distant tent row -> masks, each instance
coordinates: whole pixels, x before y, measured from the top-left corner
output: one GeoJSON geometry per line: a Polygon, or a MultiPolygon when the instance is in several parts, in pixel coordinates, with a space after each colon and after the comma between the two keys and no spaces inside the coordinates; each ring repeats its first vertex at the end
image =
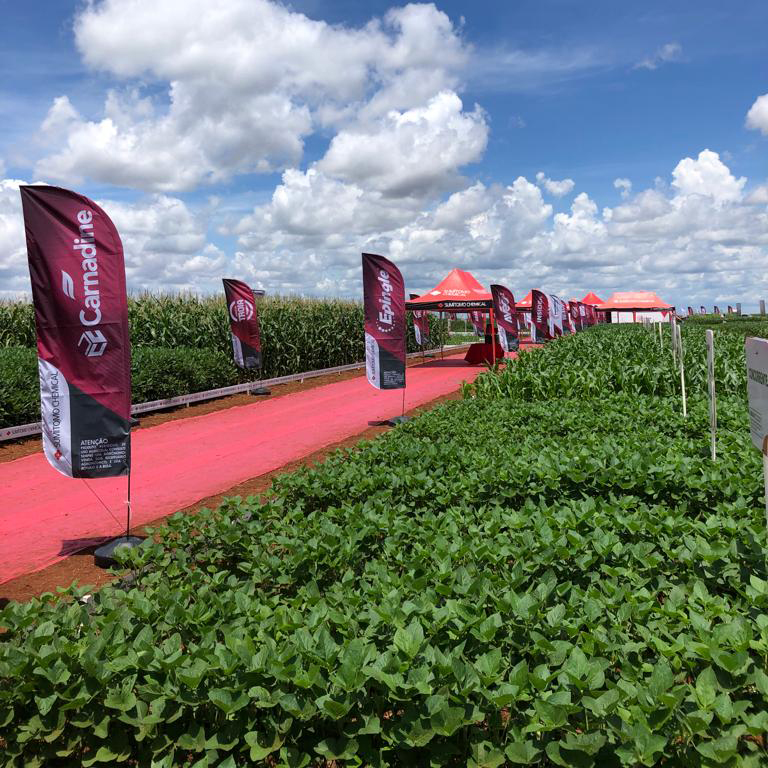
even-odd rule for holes
{"type": "MultiPolygon", "coordinates": [[[[407,308],[455,313],[476,310],[489,310],[492,306],[492,296],[470,272],[454,268],[433,290],[407,302],[407,308]]],[[[646,318],[654,321],[667,319],[673,307],[651,291],[614,292],[609,299],[604,301],[591,290],[583,298],[571,300],[594,306],[597,311],[603,313],[606,321],[614,323],[640,322],[646,318]]],[[[530,313],[532,290],[514,305],[524,313],[530,313]]]]}

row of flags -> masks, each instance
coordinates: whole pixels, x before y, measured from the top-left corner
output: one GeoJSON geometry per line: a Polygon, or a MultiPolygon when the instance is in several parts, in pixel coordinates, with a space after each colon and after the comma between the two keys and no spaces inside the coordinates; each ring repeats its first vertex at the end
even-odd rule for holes
{"type": "MultiPolygon", "coordinates": [[[[737,304],[736,310],[732,305],[727,305],[727,314],[741,313],[741,305],[737,304]]],[[[687,312],[688,316],[692,316],[696,314],[692,306],[687,306],[687,312]]],[[[718,305],[714,305],[713,309],[713,313],[719,315],[723,314],[718,305]]],[[[707,314],[706,306],[700,305],[699,314],[707,314]]]]}
{"type": "MultiPolygon", "coordinates": [[[[70,477],[91,478],[125,475],[130,473],[131,392],[130,347],[123,247],[117,230],[107,214],[89,198],[61,188],[46,186],[21,186],[21,194],[37,333],[43,442],[46,458],[57,470],[70,477]]],[[[365,331],[366,371],[369,382],[380,390],[405,388],[406,330],[406,304],[403,277],[396,265],[380,255],[362,254],[365,331]]],[[[537,290],[532,291],[530,313],[517,309],[512,291],[500,284],[491,285],[491,300],[486,306],[504,354],[518,350],[520,328],[527,325],[534,343],[579,331],[599,321],[594,306],[575,301],[569,302],[537,290]]],[[[260,368],[262,362],[257,299],[265,294],[236,279],[223,279],[235,363],[243,369],[260,368]]],[[[422,347],[429,342],[429,312],[413,308],[415,341],[422,347]]],[[[485,332],[486,314],[482,309],[468,309],[471,322],[479,335],[485,332]]]]}
{"type": "MultiPolygon", "coordinates": [[[[369,382],[378,389],[400,389],[405,387],[406,335],[406,306],[404,280],[400,271],[394,263],[380,255],[362,253],[363,294],[365,318],[366,371],[369,382]]],[[[507,287],[495,283],[491,288],[490,317],[494,319],[499,343],[505,354],[518,350],[520,326],[529,326],[532,341],[537,342],[558,337],[566,333],[575,333],[599,322],[598,314],[593,306],[576,301],[566,302],[556,296],[533,290],[530,314],[517,309],[513,294],[507,287]]],[[[414,333],[418,344],[426,343],[429,334],[428,311],[413,308],[414,333]]],[[[478,308],[467,311],[476,333],[483,335],[485,327],[485,313],[478,308]]],[[[409,294],[411,300],[418,298],[418,294],[409,294]]]]}
{"type": "Polygon", "coordinates": [[[530,334],[532,342],[539,342],[556,338],[565,334],[574,334],[603,320],[592,305],[577,301],[565,301],[554,295],[548,294],[534,289],[531,293],[530,334]]]}

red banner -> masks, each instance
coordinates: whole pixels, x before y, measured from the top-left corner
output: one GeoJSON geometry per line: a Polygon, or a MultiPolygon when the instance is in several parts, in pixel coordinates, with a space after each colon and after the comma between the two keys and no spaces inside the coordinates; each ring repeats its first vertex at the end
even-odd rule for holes
{"type": "Polygon", "coordinates": [[[514,297],[511,291],[502,285],[494,284],[491,288],[496,324],[497,324],[499,341],[505,353],[519,350],[519,332],[514,297]]]}
{"type": "Polygon", "coordinates": [[[577,302],[569,302],[567,305],[571,333],[575,333],[580,330],[580,318],[578,306],[577,302]]]}
{"type": "MultiPolygon", "coordinates": [[[[411,310],[413,318],[415,340],[418,346],[423,347],[429,343],[429,319],[427,310],[411,310]]],[[[412,300],[419,297],[419,294],[410,294],[409,297],[412,300]]]]}
{"type": "Polygon", "coordinates": [[[107,214],[90,199],[61,188],[45,186],[21,186],[21,195],[37,335],[44,454],[53,467],[66,476],[90,478],[126,475],[130,465],[130,421],[131,397],[130,346],[123,247],[116,229],[107,214]]]}
{"type": "Polygon", "coordinates": [[[399,389],[405,387],[406,334],[404,281],[399,270],[392,262],[381,256],[362,253],[366,356],[366,370],[369,382],[378,389],[399,389]]]}
{"type": "Polygon", "coordinates": [[[531,290],[531,341],[538,342],[553,338],[550,319],[550,306],[549,297],[541,291],[535,290],[531,290]]]}
{"type": "Polygon", "coordinates": [[[692,307],[690,306],[687,307],[688,316],[692,316],[694,315],[694,311],[692,307]]]}
{"type": "Polygon", "coordinates": [[[481,336],[484,334],[485,326],[485,314],[480,310],[473,310],[469,312],[470,320],[473,326],[476,335],[481,336]]]}
{"type": "Polygon", "coordinates": [[[549,305],[549,309],[550,331],[553,337],[562,336],[564,331],[565,317],[565,304],[559,297],[552,295],[548,295],[549,305]]]}
{"type": "Polygon", "coordinates": [[[223,279],[223,283],[232,339],[234,363],[241,368],[248,369],[261,367],[262,360],[260,338],[260,330],[256,299],[264,295],[264,291],[255,291],[242,281],[231,279],[223,279]]]}

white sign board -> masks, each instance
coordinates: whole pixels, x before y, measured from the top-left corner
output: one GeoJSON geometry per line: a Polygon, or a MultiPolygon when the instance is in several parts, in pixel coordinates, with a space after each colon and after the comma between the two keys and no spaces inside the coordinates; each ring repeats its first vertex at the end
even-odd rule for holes
{"type": "Polygon", "coordinates": [[[763,453],[765,439],[768,435],[768,340],[749,337],[745,342],[747,377],[747,388],[750,418],[751,433],[753,444],[763,453]]]}

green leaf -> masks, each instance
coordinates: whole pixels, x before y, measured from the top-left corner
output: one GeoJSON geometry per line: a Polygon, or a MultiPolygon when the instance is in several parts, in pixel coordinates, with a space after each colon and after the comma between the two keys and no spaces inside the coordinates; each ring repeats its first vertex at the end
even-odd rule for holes
{"type": "Polygon", "coordinates": [[[122,712],[126,712],[132,709],[136,704],[136,698],[132,691],[121,689],[114,690],[113,688],[107,695],[104,700],[104,705],[109,708],[118,710],[122,712]]]}
{"type": "Polygon", "coordinates": [[[700,707],[704,710],[710,709],[714,703],[717,696],[718,685],[716,676],[711,667],[707,667],[704,671],[699,674],[696,680],[695,689],[696,698],[700,707]]]}
{"type": "Polygon", "coordinates": [[[510,761],[515,764],[526,765],[530,765],[537,761],[540,754],[540,750],[534,747],[533,743],[528,740],[523,742],[513,742],[507,745],[505,749],[505,754],[510,761]]]}
{"type": "Polygon", "coordinates": [[[208,699],[226,714],[231,714],[241,709],[249,703],[249,697],[242,692],[236,699],[228,689],[211,689],[208,693],[208,699]]]}
{"type": "Polygon", "coordinates": [[[414,620],[405,628],[398,628],[395,633],[394,638],[394,644],[397,649],[401,651],[410,658],[414,658],[418,652],[424,640],[424,635],[422,627],[418,621],[414,620]]]}
{"type": "Polygon", "coordinates": [[[280,748],[284,742],[284,738],[277,731],[273,730],[265,733],[254,731],[248,732],[243,736],[246,743],[250,748],[250,758],[253,762],[262,760],[280,748]]]}

